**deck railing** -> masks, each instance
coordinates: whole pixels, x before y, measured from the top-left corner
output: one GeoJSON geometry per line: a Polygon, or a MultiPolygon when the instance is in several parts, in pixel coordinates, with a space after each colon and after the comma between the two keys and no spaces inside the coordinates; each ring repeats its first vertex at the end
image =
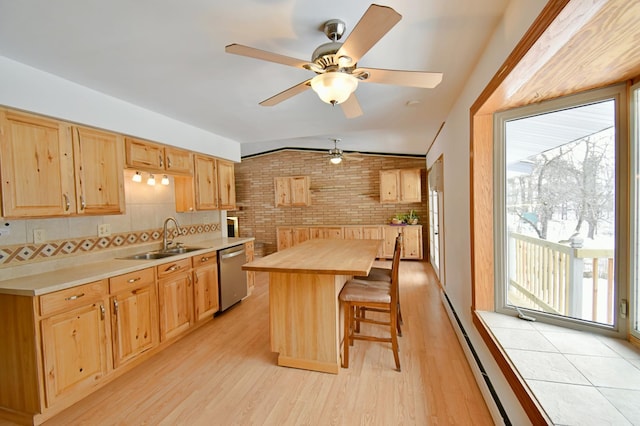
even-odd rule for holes
{"type": "Polygon", "coordinates": [[[574,241],[571,245],[558,243],[510,232],[509,237],[510,269],[509,273],[510,285],[531,304],[543,311],[588,320],[613,323],[613,301],[614,294],[613,276],[613,249],[590,249],[579,247],[574,241]],[[593,297],[590,309],[584,308],[585,279],[591,275],[590,288],[593,297]],[[598,303],[602,298],[606,298],[606,315],[601,318],[598,311],[598,303]],[[599,290],[601,278],[606,281],[606,293],[599,290]],[[589,264],[585,263],[585,259],[592,259],[589,264]]]}

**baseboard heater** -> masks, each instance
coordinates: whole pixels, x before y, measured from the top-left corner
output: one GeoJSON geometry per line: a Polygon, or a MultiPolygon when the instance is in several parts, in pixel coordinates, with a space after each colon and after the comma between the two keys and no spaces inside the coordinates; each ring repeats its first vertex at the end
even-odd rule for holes
{"type": "Polygon", "coordinates": [[[465,329],[456,312],[446,292],[442,292],[442,294],[447,303],[449,310],[453,316],[458,326],[461,333],[465,340],[469,350],[475,361],[488,390],[491,395],[502,418],[504,425],[508,426],[512,425],[495,389],[492,384],[490,379],[470,339],[467,334],[465,329]]]}

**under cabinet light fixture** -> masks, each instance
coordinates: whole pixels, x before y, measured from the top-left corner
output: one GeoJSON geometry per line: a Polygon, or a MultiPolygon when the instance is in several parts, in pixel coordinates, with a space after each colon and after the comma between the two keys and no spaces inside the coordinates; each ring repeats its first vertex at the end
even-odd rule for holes
{"type": "Polygon", "coordinates": [[[137,183],[142,182],[142,176],[140,172],[138,171],[136,171],[132,178],[132,181],[137,183]]]}
{"type": "Polygon", "coordinates": [[[150,174],[148,179],[147,182],[148,185],[153,186],[156,184],[154,175],[152,174],[150,174]]]}
{"type": "Polygon", "coordinates": [[[162,179],[161,180],[161,184],[164,185],[169,185],[169,179],[167,175],[163,175],[162,179]]]}

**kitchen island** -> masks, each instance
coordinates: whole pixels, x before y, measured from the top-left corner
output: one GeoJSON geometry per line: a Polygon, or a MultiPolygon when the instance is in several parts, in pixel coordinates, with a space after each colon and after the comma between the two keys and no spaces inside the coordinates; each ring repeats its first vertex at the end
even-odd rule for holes
{"type": "Polygon", "coordinates": [[[348,240],[314,239],[285,250],[277,252],[244,265],[243,270],[269,272],[269,300],[271,351],[279,353],[277,365],[338,374],[340,367],[340,358],[342,323],[342,314],[338,296],[346,281],[355,276],[368,275],[382,241],[378,240],[348,240]]]}

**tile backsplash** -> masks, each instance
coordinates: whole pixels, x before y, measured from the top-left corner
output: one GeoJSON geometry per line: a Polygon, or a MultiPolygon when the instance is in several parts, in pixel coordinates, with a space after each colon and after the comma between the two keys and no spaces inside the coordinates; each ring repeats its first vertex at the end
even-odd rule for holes
{"type": "Polygon", "coordinates": [[[219,211],[176,213],[175,207],[174,179],[169,175],[170,185],[160,185],[161,175],[156,175],[156,186],[146,185],[147,173],[143,173],[143,183],[134,183],[131,178],[136,171],[124,170],[126,214],[114,215],[22,220],[2,219],[1,225],[3,232],[0,236],[0,272],[3,268],[48,260],[54,260],[73,255],[86,254],[109,249],[161,241],[163,220],[171,215],[176,218],[188,236],[209,233],[220,233],[220,221],[221,215],[219,211]],[[98,225],[110,224],[111,235],[107,237],[98,237],[98,225]],[[40,244],[34,244],[34,229],[44,230],[45,240],[40,244]]]}

